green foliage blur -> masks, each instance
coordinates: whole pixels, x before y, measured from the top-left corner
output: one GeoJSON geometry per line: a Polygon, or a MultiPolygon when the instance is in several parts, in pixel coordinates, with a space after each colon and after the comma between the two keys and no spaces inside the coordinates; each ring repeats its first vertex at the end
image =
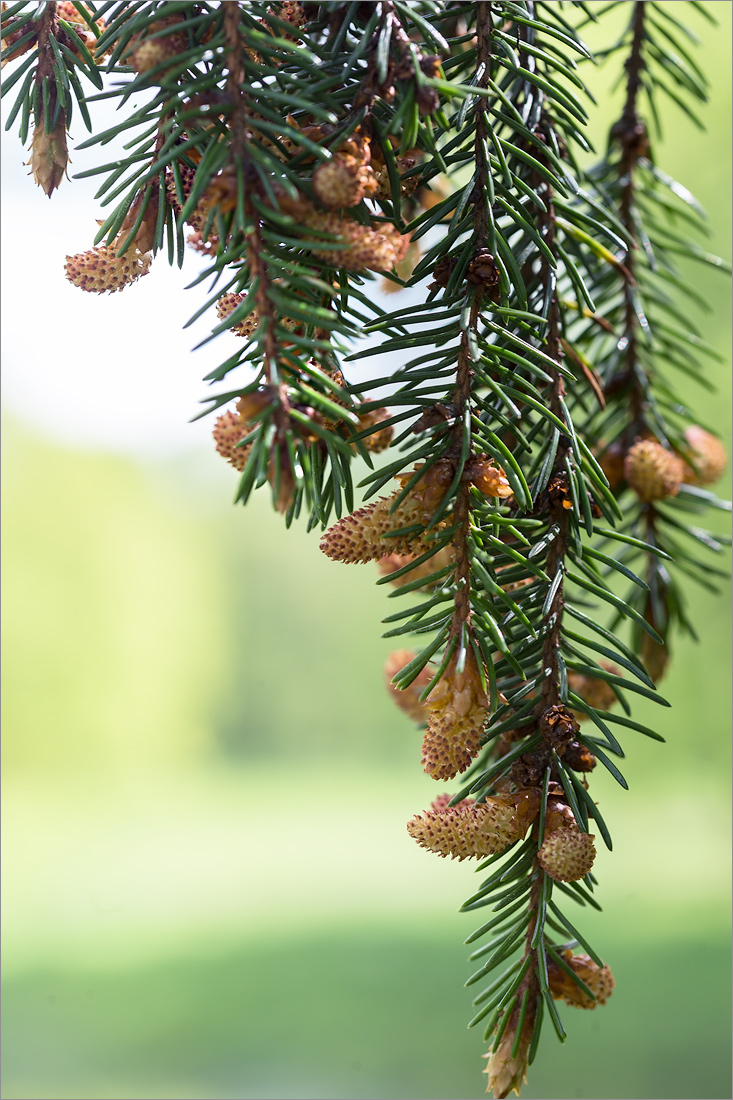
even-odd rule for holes
{"type": "MultiPolygon", "coordinates": [[[[9,416],[3,436],[4,588],[4,1098],[463,1098],[483,1095],[481,1034],[464,1030],[471,1013],[466,938],[476,919],[454,911],[475,886],[470,865],[448,864],[415,847],[403,826],[437,794],[419,766],[420,733],[391,704],[382,685],[382,663],[391,646],[378,637],[388,597],[371,567],[336,566],[319,553],[317,536],[284,528],[262,493],[246,511],[229,507],[237,477],[212,450],[157,464],[60,448],[9,416]]],[[[693,588],[688,593],[701,644],[679,641],[664,689],[671,711],[641,700],[636,714],[664,734],[667,745],[626,737],[628,794],[595,772],[592,789],[614,834],[614,854],[600,852],[597,865],[603,914],[583,913],[584,929],[612,967],[618,984],[609,1004],[592,1012],[565,1009],[568,1042],[560,1048],[549,1028],[523,1097],[730,1097],[729,600],[693,588]]],[[[714,82],[706,136],[669,110],[657,156],[663,167],[696,193],[710,213],[710,249],[727,255],[730,232],[730,4],[714,4],[719,28],[702,26],[704,67],[714,82]]],[[[689,276],[714,308],[698,322],[725,360],[708,374],[718,394],[689,387],[692,407],[730,443],[730,308],[726,278],[690,269],[689,276]]],[[[603,69],[592,78],[599,100],[595,122],[602,141],[621,100],[603,69]]]]}

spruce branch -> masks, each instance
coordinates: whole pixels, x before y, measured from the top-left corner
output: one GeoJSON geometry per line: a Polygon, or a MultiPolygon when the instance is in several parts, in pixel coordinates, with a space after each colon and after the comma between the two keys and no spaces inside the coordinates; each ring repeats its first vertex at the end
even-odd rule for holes
{"type": "Polygon", "coordinates": [[[192,319],[216,311],[209,340],[237,341],[205,381],[229,388],[205,399],[217,451],[239,472],[238,502],[267,484],[284,519],[326,529],[321,549],[339,563],[375,563],[396,604],[384,618],[385,636],[400,639],[385,672],[391,696],[423,731],[422,766],[435,780],[461,779],[457,793],[443,792],[407,828],[420,847],[444,857],[480,859],[486,876],[462,911],[492,908],[490,919],[467,938],[481,963],[466,985],[489,981],[474,1000],[489,1049],[488,1084],[498,1098],[520,1088],[548,1017],[561,1040],[566,1034],[555,1001],[591,1010],[614,990],[611,970],[565,912],[569,901],[596,910],[595,839],[613,840],[590,786],[599,764],[624,788],[622,734],[662,737],[630,716],[636,695],[667,706],[657,689],[674,623],[690,630],[679,574],[711,584],[696,547],[720,551],[723,541],[689,521],[718,500],[707,491],[726,463],[721,445],[683,406],[668,375],[675,370],[704,379],[705,341],[688,324],[674,293],[688,290],[677,257],[719,264],[691,238],[703,224],[698,204],[654,159],[650,134],[663,95],[686,110],[705,99],[705,80],[679,28],[653,0],[633,0],[622,37],[603,51],[625,74],[625,103],[599,165],[585,170],[579,155],[592,147],[582,66],[595,63],[574,25],[593,14],[584,4],[504,0],[462,6],[445,2],[182,4],[138,3],[3,5],[3,61],[20,62],[5,84],[23,81],[11,114],[25,142],[32,116],[44,191],[58,187],[73,99],[84,117],[100,98],[116,102],[121,119],[83,144],[90,149],[123,138],[127,155],[83,174],[103,176],[98,196],[107,211],[91,250],[67,258],[67,278],[88,292],[120,291],[138,280],[161,250],[181,265],[187,240],[204,265],[189,289],[212,284],[192,319]],[[392,355],[398,364],[350,385],[351,364],[392,355]],[[372,293],[374,277],[413,295],[387,312],[372,293]],[[356,507],[352,469],[362,459],[364,502],[356,507]],[[79,76],[93,80],[101,94],[86,96],[79,76]],[[358,344],[365,332],[379,336],[371,348],[358,344]]]}

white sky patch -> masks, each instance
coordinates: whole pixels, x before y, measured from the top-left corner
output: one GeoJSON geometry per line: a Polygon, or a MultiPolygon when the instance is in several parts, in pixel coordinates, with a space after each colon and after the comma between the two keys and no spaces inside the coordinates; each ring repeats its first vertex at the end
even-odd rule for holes
{"type": "MultiPolygon", "coordinates": [[[[184,331],[183,326],[211,292],[209,280],[187,292],[183,288],[197,276],[208,261],[188,248],[182,270],[168,265],[166,249],[157,254],[150,273],[119,293],[98,295],[79,290],[64,278],[65,255],[89,250],[97,230],[96,219],[104,219],[112,210],[93,197],[107,175],[65,180],[49,201],[27,173],[29,153],[22,148],[15,132],[3,135],[2,182],[3,203],[1,327],[5,410],[66,446],[126,453],[145,458],[164,458],[195,447],[211,449],[212,416],[190,424],[189,420],[203,409],[202,398],[242,386],[252,377],[248,368],[238,369],[220,383],[203,383],[202,378],[239,348],[241,339],[226,333],[195,353],[191,351],[219,321],[213,309],[184,331]]],[[[75,152],[72,139],[69,175],[115,160],[129,134],[108,144],[75,152]]],[[[399,364],[375,358],[345,369],[350,382],[383,374],[399,364]]],[[[96,129],[105,130],[119,118],[109,103],[90,104],[96,129]]],[[[387,310],[397,309],[397,297],[380,294],[377,281],[366,284],[364,291],[387,310]]],[[[79,117],[74,118],[71,137],[80,143],[88,137],[79,117]]],[[[15,99],[9,95],[2,122],[15,99]]]]}

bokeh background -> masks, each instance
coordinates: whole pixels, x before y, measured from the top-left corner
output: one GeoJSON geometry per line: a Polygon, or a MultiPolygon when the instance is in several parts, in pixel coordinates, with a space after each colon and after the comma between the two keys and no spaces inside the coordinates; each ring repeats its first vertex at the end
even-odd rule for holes
{"type": "MultiPolygon", "coordinates": [[[[201,267],[193,253],[179,272],[160,258],[149,277],[119,295],[96,300],[64,282],[63,256],[90,247],[99,214],[94,178],[65,183],[50,203],[25,176],[27,154],[6,134],[3,172],[4,558],[4,1098],[462,1098],[483,1096],[481,1035],[464,1027],[471,1014],[466,938],[477,919],[455,911],[476,885],[470,866],[439,861],[409,840],[404,822],[436,796],[434,784],[419,769],[420,734],[391,705],[382,686],[384,589],[374,589],[372,569],[334,566],[301,528],[285,533],[262,493],[246,510],[231,507],[237,476],[212,450],[209,420],[188,424],[206,390],[200,378],[234,346],[230,335],[192,354],[207,324],[181,330],[201,299],[183,288],[201,267]]],[[[664,688],[671,711],[640,701],[636,713],[668,738],[663,747],[628,731],[625,793],[599,768],[593,784],[616,845],[596,862],[604,912],[584,915],[582,927],[613,967],[618,986],[609,1004],[594,1012],[564,1011],[569,1038],[562,1048],[548,1028],[524,1097],[730,1097],[729,592],[714,597],[690,583],[689,598],[701,644],[680,641],[664,688]]],[[[710,213],[710,249],[730,256],[730,3],[706,3],[720,22],[716,29],[692,15],[712,89],[704,136],[678,111],[665,110],[657,160],[697,194],[710,213]]],[[[705,370],[716,394],[681,383],[700,415],[730,442],[730,310],[727,278],[693,267],[685,273],[713,307],[704,317],[690,312],[724,360],[705,370]]],[[[599,149],[620,102],[610,65],[589,76],[600,104],[593,114],[599,149]]],[[[100,162],[100,150],[73,152],[72,173],[100,162]]],[[[711,522],[725,532],[725,513],[711,522]]]]}

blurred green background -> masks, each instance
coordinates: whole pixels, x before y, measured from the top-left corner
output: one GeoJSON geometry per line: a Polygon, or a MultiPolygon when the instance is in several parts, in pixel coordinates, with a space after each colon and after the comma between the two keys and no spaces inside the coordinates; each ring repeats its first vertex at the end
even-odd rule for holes
{"type": "MultiPolygon", "coordinates": [[[[285,533],[263,496],[244,511],[229,507],[237,476],[209,449],[154,462],[61,447],[7,410],[3,437],[4,585],[4,1098],[462,1098],[483,1096],[481,1035],[464,1029],[471,1014],[466,938],[478,920],[454,911],[475,886],[471,867],[439,861],[410,841],[404,823],[437,794],[419,766],[420,735],[385,697],[381,668],[390,644],[378,638],[386,590],[373,588],[373,569],[333,566],[301,528],[285,533]]],[[[626,739],[628,794],[596,772],[593,790],[614,833],[615,853],[600,852],[597,863],[603,914],[584,912],[582,927],[612,966],[618,986],[609,1004],[595,1012],[564,1011],[569,1040],[561,1048],[549,1027],[523,1097],[730,1097],[730,1046],[729,601],[690,586],[689,597],[702,642],[680,642],[665,687],[671,712],[641,701],[636,712],[668,738],[663,747],[630,732],[626,739]]],[[[698,195],[711,215],[710,249],[730,254],[730,4],[715,3],[716,30],[697,19],[713,89],[705,137],[670,110],[657,160],[698,195]]],[[[725,361],[709,372],[719,395],[687,390],[696,409],[730,441],[730,311],[727,279],[695,269],[687,273],[714,308],[698,321],[725,361]]],[[[608,94],[612,72],[594,74],[599,148],[620,100],[608,94]]]]}

